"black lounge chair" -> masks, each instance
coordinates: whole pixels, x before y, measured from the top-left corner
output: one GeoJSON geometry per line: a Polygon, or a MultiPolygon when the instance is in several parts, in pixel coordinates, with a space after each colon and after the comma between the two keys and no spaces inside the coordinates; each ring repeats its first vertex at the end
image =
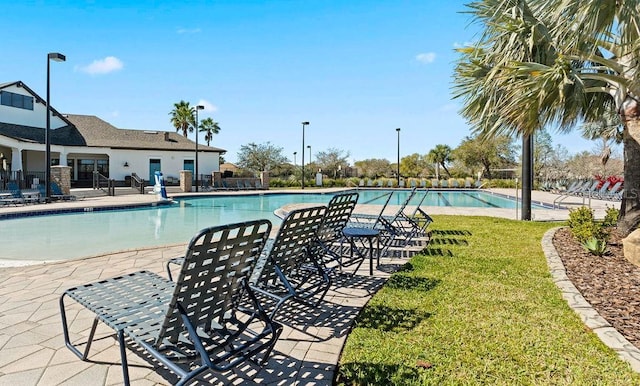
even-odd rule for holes
{"type": "Polygon", "coordinates": [[[316,233],[324,217],[326,206],[315,206],[291,211],[283,221],[276,236],[265,249],[266,257],[261,261],[250,280],[251,287],[261,300],[270,305],[271,312],[269,316],[274,317],[278,310],[287,300],[292,299],[311,305],[316,306],[320,303],[326,294],[331,284],[331,280],[318,257],[314,256],[312,244],[316,238],[316,233]]]}
{"type": "Polygon", "coordinates": [[[330,201],[321,224],[319,227],[315,241],[313,254],[319,258],[327,271],[329,272],[337,267],[341,270],[346,267],[357,265],[354,271],[357,271],[364,260],[361,255],[348,253],[343,247],[344,236],[342,232],[348,223],[359,197],[358,193],[353,192],[349,193],[336,194],[330,201]]]}
{"type": "Polygon", "coordinates": [[[413,188],[405,200],[394,214],[388,215],[384,213],[393,193],[390,194],[378,215],[359,214],[355,214],[351,217],[352,221],[347,226],[353,228],[361,227],[366,228],[375,229],[380,231],[380,255],[386,255],[390,247],[403,248],[408,245],[412,239],[420,234],[420,229],[425,228],[433,220],[426,213],[422,212],[426,217],[427,223],[421,225],[405,213],[406,208],[415,195],[417,189],[413,188]]]}
{"type": "Polygon", "coordinates": [[[59,302],[62,319],[65,344],[74,354],[83,360],[87,359],[98,321],[101,321],[116,331],[121,355],[124,383],[129,385],[129,379],[125,343],[132,342],[155,358],[179,377],[181,386],[208,369],[222,372],[260,355],[259,363],[264,364],[283,328],[280,324],[272,321],[258,302],[247,280],[264,246],[272,225],[267,219],[241,223],[214,227],[200,231],[190,242],[177,281],[173,282],[151,272],[140,271],[68,289],[62,295],[59,302]],[[69,297],[96,314],[84,352],[71,342],[64,300],[69,297]]]}

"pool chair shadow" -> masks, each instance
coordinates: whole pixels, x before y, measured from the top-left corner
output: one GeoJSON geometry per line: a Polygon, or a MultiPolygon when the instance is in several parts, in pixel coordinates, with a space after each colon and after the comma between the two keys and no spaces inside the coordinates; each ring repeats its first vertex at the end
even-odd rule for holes
{"type": "Polygon", "coordinates": [[[356,327],[374,329],[387,332],[397,332],[410,331],[423,321],[431,317],[432,313],[414,310],[394,308],[383,305],[369,305],[363,309],[356,320],[356,327]]]}
{"type": "Polygon", "coordinates": [[[271,320],[256,298],[247,281],[266,242],[272,224],[267,219],[207,228],[197,233],[190,241],[176,283],[149,271],[139,271],[67,289],[59,299],[65,345],[82,360],[87,360],[98,322],[102,322],[116,332],[120,352],[124,385],[130,384],[127,356],[127,342],[134,351],[139,350],[179,378],[178,385],[184,385],[201,374],[210,371],[221,373],[238,366],[248,360],[255,360],[259,365],[266,362],[283,328],[280,324],[271,320]],[[95,317],[84,350],[80,351],[79,345],[70,341],[73,326],[67,318],[67,298],[95,313],[95,317]],[[238,305],[242,299],[244,305],[241,309],[238,305]]]}

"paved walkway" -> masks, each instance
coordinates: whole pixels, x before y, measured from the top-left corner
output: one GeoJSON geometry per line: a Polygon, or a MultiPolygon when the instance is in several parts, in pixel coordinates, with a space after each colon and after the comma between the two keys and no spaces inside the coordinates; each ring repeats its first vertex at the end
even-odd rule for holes
{"type": "MultiPolygon", "coordinates": [[[[91,362],[82,362],[64,346],[58,303],[59,296],[66,288],[136,270],[147,269],[164,275],[164,263],[168,258],[183,254],[186,245],[116,253],[103,256],[70,261],[0,269],[0,380],[0,385],[117,385],[122,383],[119,351],[110,329],[100,325],[97,333],[99,338],[92,347],[91,362]]],[[[270,385],[312,384],[319,385],[330,385],[346,337],[358,312],[382,285],[391,272],[405,262],[406,258],[381,261],[381,266],[372,277],[368,275],[368,263],[363,264],[359,273],[353,277],[339,276],[322,304],[315,308],[294,305],[281,311],[279,319],[286,327],[267,365],[263,368],[248,364],[223,374],[205,373],[199,380],[201,384],[227,384],[258,383],[270,385]]],[[[72,206],[106,206],[151,202],[156,199],[151,195],[88,198],[81,201],[0,209],[0,213],[10,211],[63,209],[72,206]]],[[[166,371],[132,353],[128,355],[132,382],[137,385],[174,383],[176,379],[166,371]]],[[[87,337],[93,315],[77,306],[68,315],[71,322],[72,339],[87,337]]],[[[493,215],[497,217],[515,218],[515,210],[479,210],[466,208],[460,213],[458,209],[429,207],[428,212],[432,213],[493,215]]],[[[535,219],[566,219],[568,210],[540,210],[534,210],[535,219]]],[[[534,192],[534,200],[553,202],[553,197],[541,192],[534,192]]],[[[612,203],[602,202],[592,204],[597,214],[612,203]]],[[[375,208],[363,206],[357,210],[375,212],[375,208]]]]}

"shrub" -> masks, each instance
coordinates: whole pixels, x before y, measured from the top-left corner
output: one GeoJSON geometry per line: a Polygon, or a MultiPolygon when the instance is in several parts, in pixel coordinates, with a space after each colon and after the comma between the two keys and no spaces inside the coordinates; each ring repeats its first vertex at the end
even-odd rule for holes
{"type": "Polygon", "coordinates": [[[577,209],[570,210],[568,224],[574,237],[581,243],[584,243],[591,238],[595,238],[606,243],[606,239],[608,238],[608,234],[603,230],[602,225],[596,222],[594,218],[592,209],[583,206],[577,209]]]}
{"type": "Polygon", "coordinates": [[[620,211],[614,207],[608,207],[607,205],[606,213],[603,222],[603,226],[607,227],[611,227],[616,226],[619,217],[619,213],[620,211]]]}

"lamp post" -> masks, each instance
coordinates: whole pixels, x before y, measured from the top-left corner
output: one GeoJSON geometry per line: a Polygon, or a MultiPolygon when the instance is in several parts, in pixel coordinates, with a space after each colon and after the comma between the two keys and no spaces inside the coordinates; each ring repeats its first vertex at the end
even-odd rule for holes
{"type": "Polygon", "coordinates": [[[296,162],[296,158],[297,152],[294,151],[293,153],[294,167],[295,167],[297,163],[296,162]]]}
{"type": "Polygon", "coordinates": [[[201,105],[196,105],[195,108],[195,163],[194,167],[195,179],[195,190],[197,193],[199,188],[198,181],[198,124],[199,126],[198,117],[198,110],[203,110],[205,106],[201,105]]]}
{"type": "Polygon", "coordinates": [[[302,182],[301,186],[303,190],[304,189],[305,181],[304,157],[305,141],[305,126],[310,124],[309,123],[308,121],[304,121],[303,123],[302,121],[302,150],[301,154],[302,160],[301,158],[302,166],[302,182]]]}
{"type": "Polygon", "coordinates": [[[309,164],[313,163],[312,162],[312,156],[311,149],[311,145],[308,145],[307,147],[309,150],[309,164]]]}
{"type": "Polygon", "coordinates": [[[400,185],[400,131],[401,129],[400,128],[396,128],[397,134],[398,132],[397,149],[397,181],[399,187],[400,185]]]}
{"type": "Polygon", "coordinates": [[[45,160],[46,164],[45,169],[45,188],[46,196],[45,198],[46,202],[50,202],[51,192],[50,174],[51,172],[51,160],[50,137],[50,61],[62,62],[66,60],[65,55],[58,53],[48,53],[47,58],[47,73],[46,96],[46,118],[45,141],[45,160]]]}

